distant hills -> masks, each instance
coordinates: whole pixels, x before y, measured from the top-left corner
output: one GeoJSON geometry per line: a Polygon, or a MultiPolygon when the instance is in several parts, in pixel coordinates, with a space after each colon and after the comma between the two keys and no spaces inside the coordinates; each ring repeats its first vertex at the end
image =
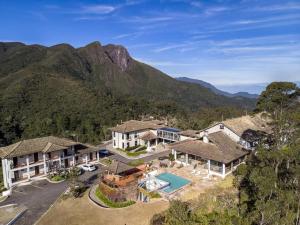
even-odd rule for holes
{"type": "Polygon", "coordinates": [[[247,92],[242,92],[232,93],[234,94],[224,91],[223,91],[217,88],[211,84],[207,82],[201,80],[189,78],[187,77],[178,77],[175,79],[186,82],[191,83],[199,84],[200,86],[205,87],[209,89],[216,94],[221,95],[232,98],[237,97],[243,97],[248,98],[255,99],[259,97],[259,95],[255,94],[251,94],[247,92]]]}
{"type": "MultiPolygon", "coordinates": [[[[237,92],[241,90],[246,92],[258,94],[265,90],[265,88],[270,84],[268,83],[252,83],[248,84],[235,84],[219,85],[216,87],[224,91],[231,93],[237,92]]],[[[297,84],[298,88],[300,85],[300,81],[292,81],[292,82],[297,84]]]]}

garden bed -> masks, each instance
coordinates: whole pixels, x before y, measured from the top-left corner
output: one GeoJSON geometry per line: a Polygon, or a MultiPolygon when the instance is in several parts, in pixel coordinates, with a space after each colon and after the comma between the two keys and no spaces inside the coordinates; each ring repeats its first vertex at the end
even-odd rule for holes
{"type": "Polygon", "coordinates": [[[131,201],[117,202],[112,201],[105,196],[100,190],[98,187],[95,192],[96,197],[107,206],[111,208],[122,208],[135,204],[135,201],[131,201]]]}
{"type": "Polygon", "coordinates": [[[143,159],[138,159],[136,160],[132,160],[132,161],[127,164],[134,167],[141,165],[145,163],[143,159]]]}
{"type": "Polygon", "coordinates": [[[54,183],[58,183],[62,182],[66,180],[66,177],[64,176],[58,175],[54,175],[50,177],[48,177],[46,178],[50,181],[48,182],[54,183]]]}
{"type": "Polygon", "coordinates": [[[146,148],[146,146],[131,146],[133,147],[129,147],[125,149],[117,148],[117,150],[126,154],[127,156],[132,157],[136,157],[140,155],[145,154],[147,153],[146,148]],[[138,147],[139,149],[135,151],[135,149],[137,149],[138,147]]]}

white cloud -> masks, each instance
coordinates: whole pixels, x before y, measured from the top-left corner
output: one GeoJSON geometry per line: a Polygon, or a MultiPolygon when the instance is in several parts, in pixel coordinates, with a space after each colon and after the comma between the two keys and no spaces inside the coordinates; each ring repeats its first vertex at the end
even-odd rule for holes
{"type": "Polygon", "coordinates": [[[249,10],[264,11],[278,11],[295,10],[300,10],[300,3],[294,2],[289,2],[289,3],[277,5],[267,5],[255,7],[249,10]]]}
{"type": "Polygon", "coordinates": [[[88,14],[107,14],[112,12],[116,10],[116,7],[109,5],[101,5],[97,4],[99,5],[88,5],[82,6],[81,11],[81,13],[88,14]]]}

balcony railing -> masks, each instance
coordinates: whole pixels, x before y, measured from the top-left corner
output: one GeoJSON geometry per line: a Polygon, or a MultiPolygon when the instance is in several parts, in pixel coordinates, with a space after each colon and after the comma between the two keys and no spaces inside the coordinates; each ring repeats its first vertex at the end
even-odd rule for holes
{"type": "Polygon", "coordinates": [[[175,141],[179,141],[180,139],[180,135],[176,133],[163,131],[159,131],[157,136],[160,138],[171,140],[175,141]]]}

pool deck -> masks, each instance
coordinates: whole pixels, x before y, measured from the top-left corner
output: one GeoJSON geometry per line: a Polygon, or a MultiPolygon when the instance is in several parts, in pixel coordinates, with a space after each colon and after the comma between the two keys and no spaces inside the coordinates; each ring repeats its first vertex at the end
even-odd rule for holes
{"type": "Polygon", "coordinates": [[[200,194],[205,192],[205,190],[213,187],[219,182],[223,179],[214,176],[210,176],[210,178],[207,178],[207,173],[206,171],[202,171],[200,175],[196,175],[192,173],[193,169],[193,168],[188,166],[186,167],[180,167],[177,163],[174,167],[160,168],[158,170],[158,174],[165,173],[171,173],[175,175],[179,176],[192,182],[178,189],[173,192],[168,194],[163,192],[162,195],[165,198],[169,200],[173,199],[177,199],[184,200],[184,201],[196,198],[200,194]]]}

